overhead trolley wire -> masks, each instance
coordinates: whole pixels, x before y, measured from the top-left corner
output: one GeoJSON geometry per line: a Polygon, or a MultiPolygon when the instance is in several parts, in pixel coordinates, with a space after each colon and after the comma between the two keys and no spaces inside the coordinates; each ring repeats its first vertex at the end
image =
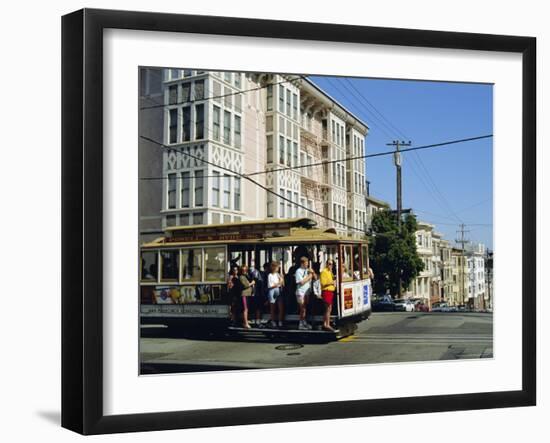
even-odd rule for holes
{"type": "MultiPolygon", "coordinates": [[[[280,171],[299,169],[316,166],[321,166],[327,164],[353,160],[371,158],[388,155],[393,155],[395,151],[384,151],[376,153],[359,156],[345,157],[340,160],[330,160],[304,165],[269,169],[246,174],[247,176],[251,176],[280,171]]],[[[438,147],[442,147],[459,143],[474,141],[493,137],[493,133],[488,135],[466,138],[433,144],[414,147],[400,150],[399,152],[404,153],[438,147]]]]}
{"type": "MultiPolygon", "coordinates": [[[[344,227],[350,230],[353,230],[364,233],[364,230],[346,224],[335,219],[329,217],[305,206],[293,201],[290,199],[272,190],[258,182],[243,174],[237,173],[229,168],[224,167],[186,152],[182,152],[182,154],[186,155],[196,160],[230,172],[234,173],[236,177],[243,178],[249,181],[267,192],[272,194],[282,199],[283,200],[322,218],[344,227]]],[[[161,147],[167,147],[167,146],[146,136],[140,136],[141,138],[161,147]]]]}
{"type": "MultiPolygon", "coordinates": [[[[413,173],[417,176],[419,180],[425,187],[439,205],[453,216],[453,218],[461,222],[461,220],[452,209],[448,201],[434,181],[429,171],[418,153],[415,153],[411,158],[414,163],[411,163],[413,173]],[[415,163],[419,170],[420,174],[415,170],[415,163]]],[[[406,134],[395,125],[381,112],[377,108],[372,102],[368,100],[365,96],[349,79],[345,78],[343,83],[344,87],[354,95],[352,91],[346,87],[346,83],[373,109],[380,118],[375,116],[377,120],[384,124],[387,128],[408,140],[411,139],[406,134]]],[[[365,110],[370,111],[370,110],[365,107],[365,110]]]]}
{"type": "MultiPolygon", "coordinates": [[[[282,171],[300,169],[311,167],[324,166],[322,165],[352,160],[378,157],[388,155],[393,155],[395,151],[392,150],[358,156],[346,157],[340,160],[330,160],[304,165],[300,165],[277,168],[267,169],[246,174],[242,174],[243,176],[248,177],[282,171]]],[[[493,137],[493,134],[479,136],[466,138],[433,144],[414,147],[400,150],[399,152],[404,153],[438,147],[443,147],[456,144],[490,138],[493,137]]],[[[212,165],[218,167],[218,164],[210,163],[200,158],[181,151],[182,147],[175,147],[163,144],[153,140],[145,136],[140,136],[140,138],[151,141],[169,150],[172,150],[196,158],[196,159],[212,165]]],[[[229,172],[235,173],[236,172],[228,169],[229,172]]],[[[150,177],[146,179],[154,179],[154,177],[150,177]]],[[[159,179],[164,179],[164,177],[159,177],[159,179]]]]}

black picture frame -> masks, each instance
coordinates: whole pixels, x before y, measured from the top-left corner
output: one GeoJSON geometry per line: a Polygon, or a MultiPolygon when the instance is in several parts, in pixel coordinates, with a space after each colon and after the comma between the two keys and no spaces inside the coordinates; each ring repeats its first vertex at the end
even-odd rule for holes
{"type": "Polygon", "coordinates": [[[221,17],[84,9],[62,17],[62,426],[82,434],[96,434],[326,419],[526,406],[536,405],[536,38],[525,37],[432,31],[221,17]],[[103,124],[103,31],[108,28],[310,40],[437,48],[447,48],[518,53],[522,55],[523,83],[522,116],[522,263],[523,275],[521,301],[522,315],[522,390],[513,391],[314,403],[276,405],[107,416],[103,414],[102,274],[103,196],[103,124]]]}

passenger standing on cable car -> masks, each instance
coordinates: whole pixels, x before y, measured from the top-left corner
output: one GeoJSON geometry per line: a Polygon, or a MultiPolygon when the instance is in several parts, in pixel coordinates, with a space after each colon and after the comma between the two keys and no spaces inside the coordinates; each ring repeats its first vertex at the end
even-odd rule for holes
{"type": "Polygon", "coordinates": [[[283,328],[284,310],[284,306],[283,302],[282,289],[284,285],[284,280],[279,271],[279,264],[274,261],[270,264],[271,270],[267,277],[267,295],[270,308],[270,318],[269,327],[274,328],[276,327],[283,328]],[[275,312],[278,307],[278,323],[275,319],[275,312]]]}
{"type": "Polygon", "coordinates": [[[309,268],[309,259],[306,257],[301,257],[300,262],[300,267],[295,271],[296,291],[296,299],[299,311],[299,322],[298,329],[313,329],[306,321],[306,308],[308,301],[308,297],[311,287],[311,282],[315,275],[312,269],[309,268]]]}
{"type": "Polygon", "coordinates": [[[240,291],[239,270],[238,266],[232,266],[227,279],[227,289],[229,297],[230,303],[230,308],[231,320],[233,324],[237,324],[237,315],[240,299],[240,291]]]}
{"type": "Polygon", "coordinates": [[[262,273],[252,265],[251,265],[248,272],[248,280],[255,283],[252,288],[252,297],[248,300],[251,302],[248,308],[254,311],[255,317],[252,321],[255,326],[260,328],[263,327],[261,320],[263,312],[262,313],[265,302],[265,296],[263,277],[262,273]]]}
{"type": "Polygon", "coordinates": [[[334,330],[330,324],[330,316],[336,287],[335,286],[335,281],[333,271],[334,262],[332,259],[328,259],[325,268],[321,272],[320,276],[321,288],[321,294],[325,308],[324,314],[323,325],[323,329],[334,332],[334,330]]]}
{"type": "Polygon", "coordinates": [[[239,281],[241,288],[241,295],[243,323],[242,324],[244,329],[250,329],[251,327],[249,323],[248,316],[248,300],[252,295],[252,290],[256,282],[248,280],[248,267],[245,263],[240,269],[239,281]]]}

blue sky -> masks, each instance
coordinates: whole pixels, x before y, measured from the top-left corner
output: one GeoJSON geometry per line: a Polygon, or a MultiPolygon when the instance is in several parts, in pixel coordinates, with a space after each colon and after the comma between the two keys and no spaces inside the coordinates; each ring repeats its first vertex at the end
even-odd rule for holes
{"type": "MultiPolygon", "coordinates": [[[[412,142],[413,147],[490,134],[493,130],[493,85],[461,83],[311,76],[311,80],[368,124],[370,132],[366,140],[367,154],[390,150],[386,144],[398,139],[412,142]]],[[[403,154],[402,178],[403,182],[403,208],[413,208],[419,219],[436,224],[436,230],[444,234],[446,239],[455,240],[459,222],[464,222],[469,233],[468,238],[475,242],[482,242],[492,249],[493,139],[489,138],[481,140],[422,150],[403,154]]],[[[371,195],[389,202],[395,208],[395,169],[391,155],[367,159],[367,179],[371,181],[370,189],[371,195]]]]}

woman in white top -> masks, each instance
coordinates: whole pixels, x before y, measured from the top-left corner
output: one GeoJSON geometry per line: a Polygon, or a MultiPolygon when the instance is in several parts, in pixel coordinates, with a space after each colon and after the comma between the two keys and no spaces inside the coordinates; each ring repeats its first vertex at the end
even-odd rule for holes
{"type": "Polygon", "coordinates": [[[274,328],[283,326],[283,320],[284,316],[282,292],[282,288],[284,284],[284,280],[279,271],[279,264],[276,262],[271,262],[271,271],[268,276],[267,286],[268,290],[267,295],[270,308],[270,321],[267,326],[274,328]],[[277,306],[278,308],[278,324],[275,320],[275,315],[277,306]]]}

